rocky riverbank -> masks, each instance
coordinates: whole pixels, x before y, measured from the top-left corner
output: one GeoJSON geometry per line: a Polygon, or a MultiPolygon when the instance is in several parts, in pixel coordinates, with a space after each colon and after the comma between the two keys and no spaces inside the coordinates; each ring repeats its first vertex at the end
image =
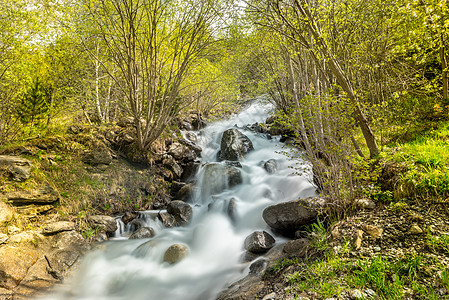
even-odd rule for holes
{"type": "MultiPolygon", "coordinates": [[[[133,127],[125,120],[117,125],[99,129],[78,125],[71,125],[64,134],[49,137],[33,139],[20,145],[13,145],[0,149],[0,299],[24,299],[36,295],[63,280],[77,265],[81,258],[97,242],[106,240],[115,234],[117,226],[114,216],[121,215],[135,216],[138,210],[166,208],[178,194],[183,197],[179,192],[186,194],[186,183],[194,175],[199,165],[196,159],[202,150],[193,143],[195,136],[191,134],[189,139],[180,138],[179,132],[174,132],[151,151],[158,153],[148,156],[138,153],[133,146],[133,127]]],[[[207,122],[197,114],[191,114],[178,121],[181,128],[199,130],[207,122]]]]}
{"type": "MultiPolygon", "coordinates": [[[[120,124],[99,130],[83,126],[70,126],[65,134],[32,141],[0,150],[0,168],[1,172],[0,203],[0,299],[23,299],[34,297],[63,281],[77,266],[82,256],[95,247],[95,243],[107,240],[117,233],[117,218],[130,232],[130,239],[152,238],[155,234],[154,228],[144,226],[139,210],[160,210],[154,217],[159,219],[165,227],[187,226],[192,218],[192,207],[188,202],[200,187],[204,194],[212,195],[242,183],[240,160],[253,150],[252,142],[237,127],[224,131],[217,159],[224,164],[210,163],[204,165],[201,186],[193,178],[201,164],[198,159],[203,150],[195,144],[198,138],[192,131],[183,137],[176,131],[154,146],[152,156],[141,155],[133,147],[133,129],[126,120],[120,124]],[[220,181],[224,174],[227,182],[220,181]]],[[[444,268],[449,262],[446,242],[443,237],[449,230],[447,211],[437,204],[421,202],[388,204],[361,197],[350,204],[344,218],[338,220],[332,219],[333,204],[325,198],[314,197],[268,206],[263,213],[264,221],[280,239],[264,231],[256,231],[249,235],[241,246],[247,251],[241,260],[248,263],[249,274],[220,293],[218,299],[376,299],[384,297],[376,282],[356,283],[362,269],[376,263],[380,256],[385,280],[394,282],[388,288],[401,288],[409,299],[420,298],[417,288],[433,290],[436,299],[447,297],[448,293],[444,280],[444,268]],[[396,264],[409,269],[407,276],[402,269],[391,269],[396,264]],[[408,261],[416,261],[415,265],[403,265],[408,261]]],[[[274,118],[269,118],[266,123],[249,125],[245,128],[263,135],[269,140],[272,136],[282,134],[284,143],[295,145],[292,133],[279,127],[274,118]]],[[[191,250],[184,244],[173,244],[165,251],[164,261],[174,264],[186,257],[191,250]]],[[[188,130],[199,129],[207,123],[197,115],[193,114],[180,121],[179,127],[188,130]]],[[[236,199],[220,203],[231,220],[235,218],[236,199]]],[[[262,162],[267,173],[276,174],[278,166],[275,159],[262,162]]]]}

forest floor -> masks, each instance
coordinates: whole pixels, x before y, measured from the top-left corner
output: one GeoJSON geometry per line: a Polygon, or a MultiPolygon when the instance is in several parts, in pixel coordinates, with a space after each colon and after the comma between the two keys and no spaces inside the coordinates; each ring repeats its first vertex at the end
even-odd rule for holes
{"type": "Polygon", "coordinates": [[[379,204],[373,209],[362,209],[350,216],[335,222],[328,228],[315,228],[311,237],[313,243],[301,257],[295,256],[278,262],[265,273],[264,278],[267,287],[259,293],[260,299],[274,292],[275,299],[449,299],[449,214],[446,203],[425,203],[421,201],[389,205],[379,204]]]}

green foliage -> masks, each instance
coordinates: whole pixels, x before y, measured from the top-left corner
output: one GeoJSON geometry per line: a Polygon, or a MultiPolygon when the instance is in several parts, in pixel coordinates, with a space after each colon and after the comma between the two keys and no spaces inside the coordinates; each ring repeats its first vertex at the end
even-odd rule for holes
{"type": "Polygon", "coordinates": [[[436,235],[432,234],[429,229],[428,231],[427,229],[426,238],[426,246],[430,248],[432,251],[436,251],[441,250],[449,254],[449,236],[448,234],[436,235]]]}
{"type": "Polygon", "coordinates": [[[39,78],[35,78],[27,91],[22,95],[18,109],[17,113],[19,118],[24,125],[30,125],[30,135],[34,126],[38,126],[48,111],[48,106],[50,102],[51,92],[48,88],[44,87],[39,78]]]}
{"type": "Polygon", "coordinates": [[[399,180],[396,191],[392,191],[397,199],[406,197],[417,196],[421,198],[435,198],[440,199],[449,196],[449,173],[446,171],[449,166],[449,147],[447,143],[449,136],[449,123],[446,121],[438,124],[434,124],[431,128],[417,135],[410,141],[406,143],[396,143],[395,151],[387,150],[390,155],[384,157],[385,160],[402,164],[406,169],[398,175],[399,180]]]}
{"type": "Polygon", "coordinates": [[[291,274],[286,275],[286,280],[290,286],[290,290],[296,295],[296,292],[311,291],[318,293],[322,298],[326,299],[326,298],[338,296],[343,289],[344,283],[344,277],[340,275],[347,271],[346,268],[346,263],[344,258],[342,258],[341,253],[333,253],[327,252],[324,258],[297,264],[299,270],[291,274]]]}
{"type": "Polygon", "coordinates": [[[276,262],[270,269],[271,272],[276,272],[285,268],[289,266],[298,264],[299,262],[297,257],[292,257],[294,258],[287,259],[283,259],[276,262]]]}
{"type": "Polygon", "coordinates": [[[368,261],[359,261],[356,265],[356,269],[353,271],[352,276],[349,280],[351,285],[360,288],[372,285],[378,293],[379,292],[385,299],[401,299],[403,288],[403,283],[401,279],[392,272],[391,266],[387,259],[378,256],[368,261]]]}
{"type": "Polygon", "coordinates": [[[313,223],[307,226],[307,231],[309,236],[311,240],[311,246],[316,248],[317,250],[322,251],[326,251],[328,248],[328,236],[326,228],[323,222],[318,218],[316,223],[313,223]]]}

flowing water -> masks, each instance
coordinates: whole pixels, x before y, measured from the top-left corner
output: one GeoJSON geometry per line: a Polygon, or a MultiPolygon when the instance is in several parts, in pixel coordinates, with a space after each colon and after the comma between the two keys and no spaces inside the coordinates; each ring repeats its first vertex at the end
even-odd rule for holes
{"type": "MultiPolygon", "coordinates": [[[[196,179],[198,187],[191,202],[193,209],[193,218],[187,227],[164,228],[155,216],[157,211],[141,212],[139,217],[146,225],[155,228],[156,236],[150,239],[128,240],[126,237],[131,229],[119,222],[120,227],[115,238],[85,257],[80,267],[63,286],[45,299],[115,299],[126,300],[214,299],[226,285],[241,278],[247,274],[248,264],[241,263],[241,258],[244,253],[243,244],[245,237],[257,230],[269,230],[262,217],[262,212],[264,208],[275,203],[315,195],[315,189],[310,182],[310,174],[295,175],[297,167],[307,170],[307,164],[291,150],[283,148],[278,137],[269,138],[264,134],[243,129],[248,124],[264,122],[272,108],[271,104],[255,101],[240,113],[225,121],[216,122],[195,133],[198,137],[197,144],[203,148],[201,163],[215,163],[223,131],[235,126],[252,140],[255,150],[250,153],[241,162],[243,183],[228,189],[225,176],[217,178],[204,178],[204,167],[199,169],[196,179]],[[188,245],[190,251],[186,258],[174,265],[163,262],[164,253],[169,246],[176,243],[188,245]],[[269,174],[263,167],[263,163],[270,159],[276,159],[278,167],[274,174],[269,174]],[[227,209],[233,197],[234,211],[231,219],[227,209]]],[[[283,241],[281,237],[276,237],[277,242],[283,241]]]]}

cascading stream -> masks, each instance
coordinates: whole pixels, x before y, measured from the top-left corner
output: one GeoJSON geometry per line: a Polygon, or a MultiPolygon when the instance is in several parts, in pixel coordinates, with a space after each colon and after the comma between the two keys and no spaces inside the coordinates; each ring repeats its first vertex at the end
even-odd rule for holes
{"type": "MultiPolygon", "coordinates": [[[[185,227],[164,228],[154,215],[158,212],[142,212],[139,218],[145,225],[154,228],[156,235],[150,239],[127,240],[126,235],[130,228],[121,224],[121,234],[85,257],[80,267],[66,283],[44,299],[124,299],[142,300],[197,299],[215,299],[220,290],[230,283],[246,275],[248,264],[241,263],[241,258],[244,252],[243,245],[246,236],[257,230],[270,230],[261,217],[264,208],[275,203],[315,195],[315,188],[310,182],[310,173],[306,172],[302,175],[297,175],[294,168],[299,166],[307,170],[308,166],[299,156],[292,160],[287,158],[297,156],[293,150],[283,148],[277,136],[269,139],[266,135],[243,129],[248,124],[264,122],[272,108],[271,104],[255,101],[240,113],[225,121],[217,122],[196,133],[198,137],[198,144],[203,150],[201,159],[203,164],[196,177],[197,188],[192,200],[193,216],[189,225],[185,227]],[[206,168],[226,169],[224,162],[215,162],[220,145],[222,133],[235,125],[252,141],[255,150],[249,153],[241,163],[242,182],[231,187],[225,174],[211,176],[206,168]],[[186,244],[189,249],[188,255],[181,261],[175,264],[163,262],[164,253],[171,244],[186,244]],[[271,174],[264,169],[263,163],[271,159],[276,159],[277,171],[271,174]],[[288,152],[287,156],[280,152],[288,152]],[[208,167],[211,163],[217,165],[208,167]]],[[[277,243],[283,239],[276,236],[277,243]]]]}

